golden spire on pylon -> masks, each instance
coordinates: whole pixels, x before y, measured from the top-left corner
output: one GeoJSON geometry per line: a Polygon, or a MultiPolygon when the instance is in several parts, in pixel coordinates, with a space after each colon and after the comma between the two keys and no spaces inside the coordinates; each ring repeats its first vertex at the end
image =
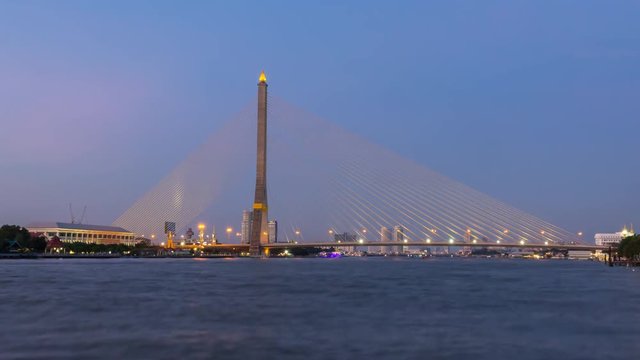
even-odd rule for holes
{"type": "Polygon", "coordinates": [[[264,71],[262,71],[259,77],[259,82],[262,83],[266,83],[267,81],[267,79],[264,71]]]}

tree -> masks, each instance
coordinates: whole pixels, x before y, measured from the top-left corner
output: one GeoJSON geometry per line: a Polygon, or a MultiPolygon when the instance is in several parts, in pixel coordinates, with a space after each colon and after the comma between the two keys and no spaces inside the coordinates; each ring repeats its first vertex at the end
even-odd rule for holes
{"type": "Polygon", "coordinates": [[[5,252],[11,250],[10,247],[12,243],[16,242],[19,246],[24,248],[28,248],[30,244],[31,236],[27,229],[17,225],[3,225],[0,229],[0,251],[5,252]]]}
{"type": "Polygon", "coordinates": [[[36,237],[32,237],[30,240],[29,248],[36,252],[44,252],[46,248],[47,244],[47,239],[43,236],[40,236],[36,237]]]}
{"type": "Polygon", "coordinates": [[[640,255],[640,235],[634,235],[623,238],[618,247],[618,254],[630,260],[636,260],[640,255]]]}

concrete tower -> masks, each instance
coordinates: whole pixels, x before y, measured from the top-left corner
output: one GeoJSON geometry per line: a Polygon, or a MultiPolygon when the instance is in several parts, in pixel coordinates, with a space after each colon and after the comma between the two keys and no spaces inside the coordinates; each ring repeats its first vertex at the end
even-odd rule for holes
{"type": "Polygon", "coordinates": [[[267,162],[267,80],[264,71],[260,73],[258,86],[257,133],[257,157],[256,180],[255,195],[253,207],[253,211],[250,241],[250,252],[251,256],[261,256],[261,245],[268,243],[268,216],[267,193],[267,170],[266,168],[267,162]]]}

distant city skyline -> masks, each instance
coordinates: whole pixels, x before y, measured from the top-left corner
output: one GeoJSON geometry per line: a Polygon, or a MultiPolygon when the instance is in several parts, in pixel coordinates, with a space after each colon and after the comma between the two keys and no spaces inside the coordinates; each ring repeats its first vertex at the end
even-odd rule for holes
{"type": "Polygon", "coordinates": [[[639,223],[640,201],[636,179],[640,176],[635,139],[640,129],[640,107],[635,98],[640,89],[640,44],[640,26],[635,18],[640,5],[597,3],[512,4],[496,2],[465,2],[461,4],[373,3],[366,8],[355,4],[310,5],[291,2],[278,5],[132,3],[116,2],[87,5],[81,2],[65,1],[56,3],[6,2],[0,4],[0,31],[7,35],[0,39],[0,122],[6,135],[0,145],[0,200],[0,222],[25,225],[34,221],[69,221],[68,204],[88,207],[85,223],[109,224],[243,106],[253,101],[255,78],[263,68],[269,75],[271,93],[332,121],[361,136],[570,231],[581,231],[591,239],[594,232],[618,232],[624,224],[639,223]]]}

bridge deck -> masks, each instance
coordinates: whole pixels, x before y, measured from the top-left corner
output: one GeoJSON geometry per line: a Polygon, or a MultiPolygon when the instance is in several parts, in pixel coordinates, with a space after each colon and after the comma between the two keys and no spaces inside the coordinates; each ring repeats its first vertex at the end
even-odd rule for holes
{"type": "MultiPolygon", "coordinates": [[[[554,243],[546,244],[524,243],[526,244],[512,243],[504,243],[486,242],[468,243],[456,242],[452,243],[446,242],[433,242],[429,243],[423,242],[404,242],[400,243],[396,242],[345,242],[341,243],[331,242],[312,242],[308,243],[271,243],[262,245],[263,248],[276,249],[306,248],[313,247],[329,248],[330,247],[387,247],[391,246],[432,247],[464,247],[487,248],[512,248],[537,249],[586,250],[584,251],[600,250],[608,250],[608,246],[600,246],[592,244],[560,244],[554,243]]],[[[213,245],[206,245],[205,248],[236,249],[249,249],[249,244],[217,244],[213,245]]],[[[183,248],[192,248],[194,245],[177,246],[183,248]]]]}

